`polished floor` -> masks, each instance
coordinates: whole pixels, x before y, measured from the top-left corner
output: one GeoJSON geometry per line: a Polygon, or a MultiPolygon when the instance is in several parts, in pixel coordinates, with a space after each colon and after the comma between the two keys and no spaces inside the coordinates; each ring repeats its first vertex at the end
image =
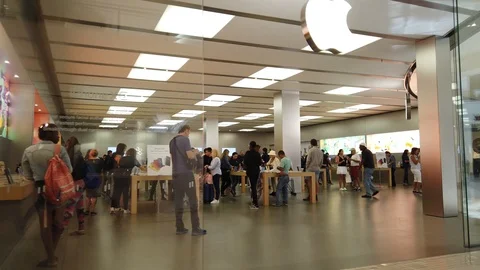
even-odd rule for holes
{"type": "MultiPolygon", "coordinates": [[[[202,224],[209,231],[206,237],[178,236],[174,234],[173,204],[162,200],[157,206],[153,203],[141,203],[138,216],[127,215],[109,216],[107,203],[99,204],[99,216],[87,218],[87,235],[80,237],[69,236],[67,232],[59,245],[58,255],[61,263],[58,269],[72,270],[81,269],[126,269],[223,270],[227,269],[238,270],[344,269],[404,261],[463,252],[463,227],[461,217],[445,219],[423,216],[421,198],[412,194],[411,190],[402,186],[395,189],[383,188],[376,199],[368,200],[360,198],[360,194],[352,191],[340,192],[335,188],[319,193],[319,204],[313,205],[303,202],[301,196],[293,197],[287,208],[262,208],[254,211],[248,208],[249,196],[223,199],[220,205],[207,205],[202,207],[202,224]]],[[[45,257],[35,222],[2,266],[2,270],[25,270],[35,269],[35,264],[45,257]]],[[[76,229],[73,221],[69,230],[76,229]]]]}
{"type": "Polygon", "coordinates": [[[407,269],[412,270],[475,270],[480,269],[480,252],[472,252],[442,256],[403,262],[364,267],[351,269],[352,270],[368,270],[372,269],[383,270],[403,270],[407,269]]]}

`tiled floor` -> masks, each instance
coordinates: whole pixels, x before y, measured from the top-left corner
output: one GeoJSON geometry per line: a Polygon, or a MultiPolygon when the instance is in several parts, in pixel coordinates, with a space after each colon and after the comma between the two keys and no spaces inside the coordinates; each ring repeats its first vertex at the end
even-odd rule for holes
{"type": "MultiPolygon", "coordinates": [[[[153,270],[161,269],[170,270],[287,270],[295,269],[310,270],[344,269],[404,261],[464,252],[462,217],[445,219],[423,216],[421,198],[402,186],[392,190],[384,188],[375,200],[360,199],[360,192],[339,192],[336,188],[320,193],[318,204],[314,205],[303,202],[301,195],[291,199],[288,208],[262,208],[256,211],[248,208],[249,195],[225,199],[218,206],[202,206],[202,224],[208,231],[208,236],[197,238],[187,235],[178,237],[174,233],[173,204],[163,201],[157,207],[152,204],[141,203],[138,216],[109,216],[107,202],[99,205],[99,215],[87,219],[87,235],[80,237],[64,236],[59,246],[58,254],[61,263],[58,269],[68,270],[103,269],[128,270],[132,269],[153,270]]],[[[45,256],[35,222],[2,266],[1,270],[31,270],[45,256]]],[[[72,221],[70,232],[76,226],[72,221]]],[[[190,219],[185,215],[186,225],[190,219]]]]}
{"type": "Polygon", "coordinates": [[[364,267],[358,268],[353,268],[349,270],[368,270],[372,269],[385,270],[430,270],[476,270],[480,269],[480,252],[476,252],[472,252],[429,258],[410,261],[397,263],[383,264],[375,266],[364,267]]]}

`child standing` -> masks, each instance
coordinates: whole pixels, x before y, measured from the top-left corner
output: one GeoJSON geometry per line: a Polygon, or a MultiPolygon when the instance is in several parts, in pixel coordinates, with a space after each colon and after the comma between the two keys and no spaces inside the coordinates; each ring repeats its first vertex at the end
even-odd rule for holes
{"type": "Polygon", "coordinates": [[[280,170],[279,177],[277,188],[276,199],[277,201],[275,206],[279,207],[288,205],[288,184],[290,179],[289,176],[289,171],[291,170],[292,166],[291,159],[287,158],[285,152],[282,150],[278,152],[278,155],[281,160],[278,168],[279,172],[280,170]]]}

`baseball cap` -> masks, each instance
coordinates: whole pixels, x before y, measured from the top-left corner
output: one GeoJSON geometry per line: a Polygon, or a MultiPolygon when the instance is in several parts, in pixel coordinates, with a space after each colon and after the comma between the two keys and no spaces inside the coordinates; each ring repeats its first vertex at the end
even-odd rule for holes
{"type": "Polygon", "coordinates": [[[355,148],[351,148],[350,151],[356,151],[356,149],[355,148]]]}
{"type": "Polygon", "coordinates": [[[366,147],[366,144],[365,143],[361,143],[360,146],[362,146],[366,147]]]}

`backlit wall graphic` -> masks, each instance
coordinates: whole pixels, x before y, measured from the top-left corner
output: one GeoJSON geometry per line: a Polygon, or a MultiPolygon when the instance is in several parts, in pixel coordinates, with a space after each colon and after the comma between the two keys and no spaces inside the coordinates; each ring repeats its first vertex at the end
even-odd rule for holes
{"type": "Polygon", "coordinates": [[[349,154],[351,148],[355,148],[358,149],[360,144],[365,142],[365,136],[352,136],[348,137],[337,138],[327,139],[322,139],[320,142],[320,147],[325,150],[331,155],[337,155],[339,150],[342,149],[344,150],[345,154],[349,154]]]}
{"type": "Polygon", "coordinates": [[[2,71],[1,75],[0,84],[0,136],[6,138],[7,138],[7,133],[8,115],[9,111],[8,109],[10,101],[10,96],[9,85],[8,81],[2,71]]]}
{"type": "Polygon", "coordinates": [[[411,131],[377,134],[367,135],[367,143],[368,147],[373,153],[378,152],[389,151],[393,153],[403,153],[404,150],[407,149],[411,150],[412,147],[420,147],[420,141],[419,130],[413,130],[411,131]]]}

